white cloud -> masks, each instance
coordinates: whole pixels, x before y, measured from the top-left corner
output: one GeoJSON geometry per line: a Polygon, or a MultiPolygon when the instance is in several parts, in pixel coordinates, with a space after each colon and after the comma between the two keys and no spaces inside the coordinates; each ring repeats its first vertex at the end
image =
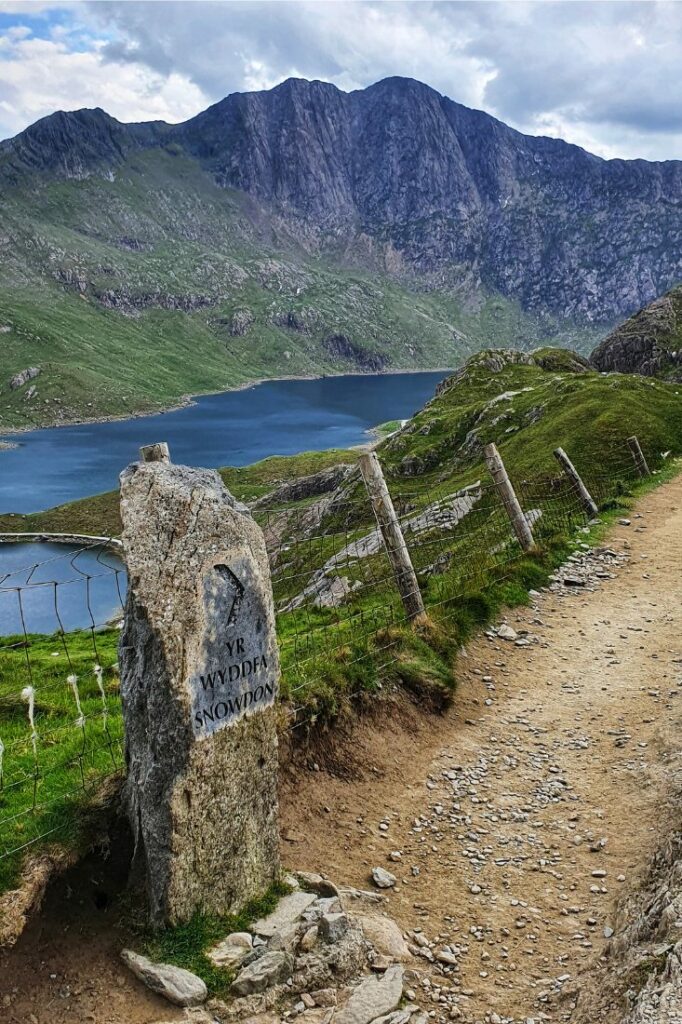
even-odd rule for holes
{"type": "Polygon", "coordinates": [[[163,76],[142,65],[126,64],[115,69],[102,57],[103,43],[95,41],[89,50],[70,50],[67,39],[44,39],[18,34],[11,30],[0,35],[0,123],[5,135],[15,134],[34,121],[58,109],[101,106],[118,119],[128,121],[157,119],[177,121],[190,117],[206,106],[209,100],[196,85],[183,75],[175,72],[163,76]]]}

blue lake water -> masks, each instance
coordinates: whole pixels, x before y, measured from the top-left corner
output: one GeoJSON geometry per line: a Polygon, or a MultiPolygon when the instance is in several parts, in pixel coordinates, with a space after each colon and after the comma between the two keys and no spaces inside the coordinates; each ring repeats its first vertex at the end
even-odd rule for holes
{"type": "Polygon", "coordinates": [[[81,629],[99,628],[120,617],[126,590],[126,579],[123,565],[113,552],[99,546],[80,550],[68,545],[48,543],[0,544],[0,635],[31,633],[51,633],[81,629]]]}
{"type": "MultiPolygon", "coordinates": [[[[163,439],[169,443],[173,462],[206,467],[249,464],[265,457],[360,444],[367,440],[367,431],[382,422],[409,417],[431,397],[445,372],[335,377],[300,381],[271,381],[240,391],[199,397],[194,405],[162,415],[33,431],[5,438],[19,442],[19,448],[0,451],[0,511],[23,512],[37,511],[117,487],[120,470],[138,458],[139,446],[163,439]]],[[[0,544],[0,634],[50,633],[103,626],[119,615],[127,584],[122,563],[110,552],[99,547],[86,549],[48,543],[0,544]]]]}
{"type": "Polygon", "coordinates": [[[163,414],[117,421],[36,430],[4,438],[20,443],[17,449],[0,451],[0,512],[33,512],[117,487],[119,473],[129,463],[137,459],[139,446],[162,440],[169,442],[173,462],[205,467],[246,465],[272,455],[289,455],[304,451],[356,445],[367,441],[367,429],[389,420],[409,417],[429,399],[446,373],[441,372],[329,377],[316,380],[269,381],[243,390],[199,397],[191,406],[163,414]]]}

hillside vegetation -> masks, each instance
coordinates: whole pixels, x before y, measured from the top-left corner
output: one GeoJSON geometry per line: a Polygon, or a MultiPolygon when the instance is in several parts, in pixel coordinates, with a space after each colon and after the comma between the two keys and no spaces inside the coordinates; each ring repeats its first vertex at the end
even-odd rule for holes
{"type": "MultiPolygon", "coordinates": [[[[517,302],[483,288],[474,295],[459,289],[422,289],[416,281],[383,273],[369,262],[352,265],[301,245],[286,226],[242,193],[220,187],[196,163],[179,153],[157,150],[135,154],[117,166],[115,175],[64,181],[31,171],[26,182],[3,189],[0,198],[4,235],[0,237],[0,338],[2,345],[0,427],[23,427],[165,409],[189,394],[218,391],[264,377],[449,367],[491,342],[526,347],[561,329],[553,319],[525,313],[517,302]],[[11,379],[31,366],[40,374],[12,388],[11,379]]],[[[587,345],[596,335],[587,327],[575,333],[587,345]]]]}
{"type": "MultiPolygon", "coordinates": [[[[359,474],[356,451],[335,451],[269,459],[250,467],[220,471],[233,493],[249,503],[264,532],[270,556],[282,666],[281,725],[283,734],[299,739],[308,729],[333,723],[397,687],[431,708],[442,708],[455,694],[457,657],[463,643],[502,606],[526,602],[528,589],[547,585],[552,570],[580,543],[595,542],[606,521],[626,511],[632,494],[678,470],[674,457],[682,452],[682,398],[676,385],[642,377],[598,374],[573,353],[548,348],[532,354],[487,350],[439,386],[438,393],[411,421],[379,444],[378,450],[417,574],[428,617],[414,629],[406,619],[359,474]],[[485,469],[481,448],[496,441],[535,533],[536,551],[522,553],[485,469]],[[559,444],[569,452],[601,508],[600,523],[591,524],[571,487],[560,473],[551,452],[559,444]],[[640,482],[624,438],[635,433],[656,476],[640,482]]],[[[83,815],[103,778],[122,768],[116,665],[117,629],[95,629],[79,633],[4,639],[0,694],[0,723],[5,741],[5,788],[0,794],[1,848],[20,851],[0,861],[0,887],[10,885],[21,863],[23,845],[57,833],[73,844],[84,842],[83,815]],[[24,687],[27,677],[35,688],[37,748],[32,747],[24,687]],[[78,676],[84,720],[75,717],[74,693],[63,683],[68,663],[78,676]]],[[[2,517],[2,529],[84,530],[100,534],[120,530],[117,493],[112,492],[36,515],[2,517]]]]}

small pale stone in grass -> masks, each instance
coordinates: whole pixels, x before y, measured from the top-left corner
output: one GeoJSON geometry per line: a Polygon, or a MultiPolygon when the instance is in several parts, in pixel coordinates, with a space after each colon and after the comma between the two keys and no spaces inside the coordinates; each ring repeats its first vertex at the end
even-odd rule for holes
{"type": "Polygon", "coordinates": [[[124,949],[121,954],[122,959],[136,977],[150,989],[178,1006],[195,1006],[204,1002],[208,996],[207,988],[203,980],[187,970],[169,964],[155,963],[145,957],[130,950],[124,949]]]}

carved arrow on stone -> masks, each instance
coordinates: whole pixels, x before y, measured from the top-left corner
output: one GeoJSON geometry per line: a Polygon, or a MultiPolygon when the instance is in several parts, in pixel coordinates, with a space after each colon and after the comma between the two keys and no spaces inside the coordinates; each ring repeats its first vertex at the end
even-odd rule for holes
{"type": "Polygon", "coordinates": [[[226,624],[228,626],[233,625],[236,621],[241,606],[245,591],[243,584],[227,565],[221,564],[213,566],[214,570],[233,591],[233,598],[232,603],[226,624]]]}

